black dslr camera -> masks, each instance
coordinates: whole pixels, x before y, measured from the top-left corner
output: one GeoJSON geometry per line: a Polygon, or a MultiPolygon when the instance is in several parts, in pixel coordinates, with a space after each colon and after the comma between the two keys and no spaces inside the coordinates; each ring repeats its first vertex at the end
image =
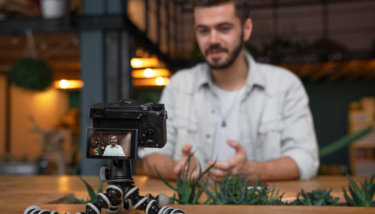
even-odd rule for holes
{"type": "MultiPolygon", "coordinates": [[[[166,142],[166,124],[167,114],[163,104],[156,104],[148,103],[140,105],[134,101],[127,100],[123,100],[118,103],[98,103],[91,106],[90,111],[90,116],[93,121],[93,128],[88,128],[87,153],[87,158],[107,158],[112,159],[111,163],[111,167],[100,167],[99,177],[103,181],[108,182],[105,193],[98,193],[96,202],[87,202],[85,214],[101,214],[101,209],[105,209],[107,213],[120,213],[122,209],[128,210],[133,209],[144,210],[146,214],[185,214],[182,210],[176,209],[168,206],[169,198],[165,194],[161,194],[155,197],[150,194],[143,196],[139,194],[139,187],[135,186],[132,171],[132,160],[135,159],[138,146],[145,147],[155,147],[160,148],[164,146],[166,142]]],[[[36,206],[30,206],[25,210],[24,214],[39,213],[58,213],[55,211],[45,211],[36,206]]]]}
{"type": "Polygon", "coordinates": [[[90,109],[90,116],[93,121],[93,128],[89,128],[87,132],[87,158],[124,159],[135,159],[138,146],[145,147],[151,147],[162,148],[166,142],[166,124],[167,114],[163,104],[156,104],[150,103],[142,104],[129,100],[122,100],[118,103],[101,103],[93,104],[90,109]]]}

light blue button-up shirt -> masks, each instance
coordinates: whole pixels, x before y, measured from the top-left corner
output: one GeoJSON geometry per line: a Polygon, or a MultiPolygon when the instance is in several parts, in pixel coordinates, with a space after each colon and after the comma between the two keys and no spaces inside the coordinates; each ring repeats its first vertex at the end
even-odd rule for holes
{"type": "MultiPolygon", "coordinates": [[[[249,66],[247,81],[240,105],[239,120],[240,134],[242,140],[241,144],[245,147],[248,160],[257,161],[268,161],[283,157],[289,157],[295,161],[300,171],[300,179],[309,179],[316,175],[319,165],[318,148],[311,114],[308,103],[308,97],[301,81],[292,73],[284,68],[255,62],[251,55],[246,52],[246,56],[249,66]]],[[[213,83],[209,67],[206,63],[201,63],[192,68],[179,71],[173,75],[168,85],[164,88],[160,102],[164,104],[168,113],[167,128],[167,143],[164,148],[160,149],[145,148],[138,151],[141,158],[155,152],[164,154],[178,161],[181,157],[181,149],[184,144],[192,144],[194,155],[203,168],[211,159],[213,150],[216,125],[221,121],[219,99],[212,87],[213,83]]]]}

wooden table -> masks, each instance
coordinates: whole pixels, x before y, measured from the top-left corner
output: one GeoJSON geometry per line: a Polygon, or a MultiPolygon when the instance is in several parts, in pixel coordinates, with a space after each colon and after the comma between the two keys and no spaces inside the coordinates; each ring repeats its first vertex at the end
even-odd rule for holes
{"type": "MultiPolygon", "coordinates": [[[[77,176],[36,176],[34,177],[0,177],[0,213],[23,213],[26,207],[30,205],[37,205],[44,209],[58,210],[61,213],[68,212],[72,213],[81,212],[85,210],[85,205],[57,204],[49,203],[58,199],[68,194],[73,194],[79,198],[88,198],[85,187],[77,176]]],[[[187,213],[262,213],[266,214],[301,213],[305,214],[314,213],[340,213],[345,214],[354,213],[375,214],[375,208],[343,207],[317,207],[295,206],[236,206],[228,205],[224,206],[212,205],[171,205],[172,207],[181,208],[187,213]]],[[[342,192],[342,186],[347,189],[348,181],[346,177],[333,177],[323,176],[307,181],[270,182],[268,185],[285,193],[285,197],[293,198],[302,189],[309,191],[319,188],[324,189],[328,189],[332,188],[333,195],[343,199],[342,192]]],[[[161,193],[165,193],[170,196],[174,193],[160,181],[156,179],[152,179],[142,176],[134,176],[135,184],[140,187],[140,194],[144,195],[150,193],[155,196],[161,193]]],[[[96,177],[84,177],[94,188],[96,190],[100,179],[96,177]]],[[[131,213],[144,213],[140,211],[132,211],[131,213]]],[[[124,210],[123,213],[128,213],[124,210]]]]}

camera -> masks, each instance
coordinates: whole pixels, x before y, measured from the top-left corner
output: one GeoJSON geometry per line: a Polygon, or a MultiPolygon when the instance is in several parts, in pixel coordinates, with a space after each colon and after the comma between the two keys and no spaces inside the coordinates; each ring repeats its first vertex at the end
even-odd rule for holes
{"type": "Polygon", "coordinates": [[[122,100],[118,103],[97,103],[92,105],[90,109],[90,116],[93,122],[93,128],[87,129],[87,158],[108,159],[135,159],[138,146],[143,147],[163,148],[166,142],[166,124],[167,114],[163,104],[155,104],[151,103],[139,104],[138,102],[130,100],[122,100]]]}

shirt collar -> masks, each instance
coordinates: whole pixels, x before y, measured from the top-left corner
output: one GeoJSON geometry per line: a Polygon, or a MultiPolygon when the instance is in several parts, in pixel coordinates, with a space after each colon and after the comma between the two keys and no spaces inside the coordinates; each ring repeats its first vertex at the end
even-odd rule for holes
{"type": "Polygon", "coordinates": [[[247,91],[249,91],[255,86],[259,86],[263,88],[267,87],[266,86],[265,78],[262,73],[257,62],[254,59],[248,52],[245,52],[245,55],[249,66],[248,67],[247,84],[246,82],[247,91]]]}
{"type": "MultiPolygon", "coordinates": [[[[261,72],[258,67],[257,63],[250,54],[246,51],[245,52],[245,56],[249,66],[248,67],[248,71],[246,87],[247,87],[246,91],[250,91],[255,85],[265,88],[266,84],[265,85],[265,80],[261,72]]],[[[198,66],[202,66],[201,68],[202,72],[199,72],[199,73],[196,84],[196,90],[200,88],[201,86],[205,85],[209,85],[213,84],[212,76],[210,72],[210,69],[207,63],[203,63],[198,66]]]]}

